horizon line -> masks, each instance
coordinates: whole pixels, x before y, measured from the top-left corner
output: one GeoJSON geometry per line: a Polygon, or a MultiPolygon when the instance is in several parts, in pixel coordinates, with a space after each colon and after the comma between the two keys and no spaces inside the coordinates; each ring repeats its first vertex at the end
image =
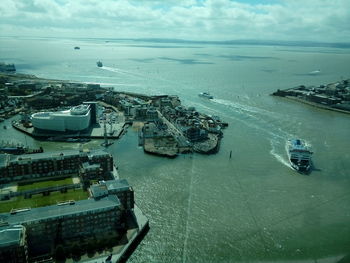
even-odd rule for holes
{"type": "Polygon", "coordinates": [[[322,47],[345,48],[350,48],[350,42],[325,42],[321,41],[301,40],[290,40],[252,39],[242,39],[220,40],[192,40],[188,39],[168,38],[163,38],[155,37],[147,38],[119,37],[115,38],[111,37],[90,37],[50,36],[21,36],[10,35],[6,36],[0,36],[0,38],[18,38],[41,39],[70,39],[93,40],[102,40],[110,42],[117,41],[126,41],[124,40],[139,42],[159,43],[176,44],[206,44],[229,45],[264,45],[271,46],[275,45],[282,46],[290,46],[313,47],[322,47]]]}

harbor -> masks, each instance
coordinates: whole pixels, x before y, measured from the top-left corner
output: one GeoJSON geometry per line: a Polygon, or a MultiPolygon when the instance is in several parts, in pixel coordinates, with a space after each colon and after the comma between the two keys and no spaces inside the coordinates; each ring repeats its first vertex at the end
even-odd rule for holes
{"type": "MultiPolygon", "coordinates": [[[[301,84],[316,87],[323,83],[332,83],[348,75],[349,50],[345,48],[319,47],[221,45],[193,43],[158,43],[110,40],[108,44],[99,40],[68,40],[57,44],[56,40],[3,39],[2,44],[6,49],[6,57],[12,57],[18,71],[46,78],[84,81],[113,87],[112,92],[145,94],[145,98],[163,94],[177,94],[183,105],[195,107],[196,111],[213,117],[218,116],[229,125],[223,132],[219,151],[215,154],[178,154],[176,158],[162,158],[152,154],[145,154],[143,146],[139,146],[139,131],[145,122],[133,120],[131,125],[119,139],[111,139],[113,144],[104,149],[114,156],[120,178],[127,178],[135,192],[137,205],[148,218],[151,229],[130,258],[130,262],[305,262],[341,262],[349,257],[349,217],[346,212],[350,201],[349,193],[349,119],[348,115],[301,104],[286,98],[270,96],[275,90],[296,87],[301,84]],[[308,177],[291,168],[286,149],[286,141],[290,138],[301,138],[311,145],[313,169],[308,177]],[[314,76],[299,75],[319,68],[321,73],[314,76]],[[198,94],[208,90],[214,99],[201,98],[198,94]],[[105,66],[99,69],[95,63],[100,59],[105,66]],[[81,46],[81,51],[73,50],[73,46],[81,46]],[[164,57],[182,59],[165,61],[164,57]]],[[[43,147],[44,151],[75,149],[92,149],[100,146],[104,139],[94,139],[84,143],[53,142],[44,140],[37,140],[13,128],[11,122],[21,120],[20,114],[5,119],[1,124],[2,140],[20,142],[32,149],[43,147]]],[[[73,91],[83,97],[85,93],[80,89],[73,91]]],[[[106,260],[109,255],[107,251],[99,261],[106,260]]],[[[41,110],[49,110],[51,105],[45,105],[41,110]]],[[[130,110],[130,119],[137,111],[130,110]]],[[[180,118],[177,122],[181,128],[183,122],[180,118]]]]}
{"type": "Polygon", "coordinates": [[[212,116],[198,112],[194,107],[186,107],[182,105],[178,96],[165,95],[157,96],[148,96],[143,94],[123,92],[116,92],[96,84],[87,84],[54,80],[36,79],[32,76],[21,75],[16,76],[3,73],[3,84],[5,93],[4,98],[11,98],[16,103],[10,103],[21,116],[20,120],[11,122],[14,128],[36,139],[59,142],[69,142],[84,143],[94,139],[104,139],[104,145],[109,146],[108,140],[115,140],[120,138],[134,122],[139,123],[139,145],[143,146],[145,152],[161,156],[175,157],[183,153],[197,152],[203,154],[209,154],[216,153],[219,149],[220,142],[223,135],[223,129],[229,125],[221,121],[218,116],[212,116]],[[14,91],[19,91],[31,95],[13,97],[14,91]],[[59,103],[67,106],[51,105],[59,98],[66,98],[59,103]],[[71,95],[73,91],[77,95],[71,95]],[[29,105],[32,110],[28,109],[29,105]]]}

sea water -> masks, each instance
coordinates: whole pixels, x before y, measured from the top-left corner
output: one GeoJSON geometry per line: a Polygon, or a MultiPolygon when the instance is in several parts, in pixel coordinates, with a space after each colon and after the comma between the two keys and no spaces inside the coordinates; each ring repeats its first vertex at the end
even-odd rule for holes
{"type": "MultiPolygon", "coordinates": [[[[107,149],[113,156],[119,167],[120,176],[127,179],[134,189],[136,202],[149,219],[151,230],[131,257],[130,262],[313,262],[335,262],[349,253],[350,235],[350,115],[319,109],[282,98],[269,96],[274,90],[290,88],[299,85],[321,85],[349,78],[350,54],[348,49],[323,47],[223,45],[216,44],[143,42],[130,40],[8,38],[2,37],[0,41],[0,61],[15,63],[18,72],[35,75],[39,77],[98,83],[116,90],[157,95],[163,94],[178,95],[184,106],[193,106],[200,112],[218,116],[229,125],[224,134],[219,153],[212,155],[189,154],[170,159],[145,154],[137,141],[137,130],[130,128],[126,134],[107,149]],[[298,174],[289,167],[285,146],[289,138],[302,138],[312,147],[314,168],[309,176],[298,174]],[[199,92],[210,92],[214,97],[213,101],[198,96],[199,92]],[[102,68],[95,66],[98,60],[104,62],[102,68]],[[316,70],[321,70],[316,74],[308,74],[316,70]],[[81,50],[74,50],[74,46],[79,46],[81,50]]],[[[9,128],[0,130],[2,140],[21,142],[33,147],[43,146],[46,151],[74,148],[78,149],[80,144],[58,143],[37,141],[12,129],[9,119],[2,124],[9,128]]],[[[90,148],[100,147],[100,141],[92,141],[82,146],[90,148]]]]}

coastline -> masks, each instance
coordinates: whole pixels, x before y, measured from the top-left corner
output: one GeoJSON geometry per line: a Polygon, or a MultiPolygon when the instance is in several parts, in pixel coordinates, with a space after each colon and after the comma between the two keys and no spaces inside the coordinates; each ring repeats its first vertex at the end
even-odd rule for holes
{"type": "Polygon", "coordinates": [[[292,88],[281,90],[279,89],[271,94],[273,96],[285,97],[285,98],[296,101],[315,107],[342,113],[350,114],[350,79],[346,79],[338,82],[323,85],[315,86],[306,86],[302,85],[292,88]]]}
{"type": "Polygon", "coordinates": [[[333,111],[342,113],[346,114],[350,114],[350,111],[343,110],[332,107],[331,107],[321,104],[309,101],[307,101],[307,100],[292,96],[285,96],[273,95],[272,93],[272,96],[276,96],[288,99],[289,100],[298,102],[314,107],[321,109],[333,111]]]}

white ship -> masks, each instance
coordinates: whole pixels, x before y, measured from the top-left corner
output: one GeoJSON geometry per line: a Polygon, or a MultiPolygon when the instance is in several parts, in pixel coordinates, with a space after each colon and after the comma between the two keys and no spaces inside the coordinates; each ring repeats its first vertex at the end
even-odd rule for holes
{"type": "Polygon", "coordinates": [[[300,172],[307,172],[310,170],[311,166],[311,159],[312,151],[306,146],[305,142],[299,139],[293,139],[288,141],[288,146],[287,151],[291,167],[300,172]]]}
{"type": "Polygon", "coordinates": [[[207,92],[202,92],[198,94],[201,98],[202,97],[209,99],[213,99],[214,97],[207,92]]]}

